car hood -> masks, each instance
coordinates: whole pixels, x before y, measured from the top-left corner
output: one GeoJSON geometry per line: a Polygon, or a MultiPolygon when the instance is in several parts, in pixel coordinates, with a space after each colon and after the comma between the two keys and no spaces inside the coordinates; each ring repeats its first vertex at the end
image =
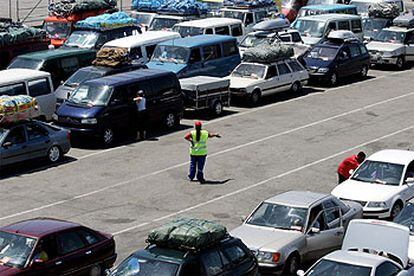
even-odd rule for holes
{"type": "Polygon", "coordinates": [[[171,63],[163,62],[165,63],[152,61],[147,64],[147,65],[149,69],[156,69],[169,71],[173,72],[177,74],[179,73],[187,67],[187,64],[181,64],[171,63]]]}
{"type": "Polygon", "coordinates": [[[400,187],[398,186],[382,185],[384,184],[367,183],[359,181],[353,180],[347,180],[333,189],[331,193],[336,197],[344,199],[354,200],[361,201],[375,201],[380,202],[389,200],[399,191],[400,187]]]}
{"type": "Polygon", "coordinates": [[[82,105],[76,105],[68,102],[64,102],[59,108],[56,113],[59,116],[65,117],[80,118],[92,118],[97,117],[99,112],[102,110],[102,106],[96,107],[90,107],[82,105]]]}
{"type": "Polygon", "coordinates": [[[247,88],[245,87],[253,86],[261,82],[261,80],[245,78],[235,77],[230,77],[230,87],[233,88],[247,88]]]}
{"type": "Polygon", "coordinates": [[[241,239],[251,250],[266,249],[278,250],[284,246],[287,245],[303,236],[303,232],[276,229],[268,227],[255,226],[251,225],[243,224],[230,232],[231,235],[241,239]]]}
{"type": "Polygon", "coordinates": [[[385,42],[371,41],[373,42],[369,42],[366,46],[368,50],[385,51],[393,51],[397,50],[405,48],[404,47],[404,45],[400,44],[391,43],[385,42]]]}
{"type": "Polygon", "coordinates": [[[318,43],[322,38],[316,37],[312,37],[302,36],[302,41],[303,39],[304,44],[313,46],[314,45],[318,43]]]}

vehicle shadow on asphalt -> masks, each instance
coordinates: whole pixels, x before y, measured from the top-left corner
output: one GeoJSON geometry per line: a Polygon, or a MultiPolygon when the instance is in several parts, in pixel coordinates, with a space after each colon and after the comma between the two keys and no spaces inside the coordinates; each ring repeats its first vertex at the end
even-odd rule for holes
{"type": "Polygon", "coordinates": [[[325,89],[326,90],[336,88],[341,88],[341,86],[353,84],[358,83],[377,78],[374,76],[368,76],[364,77],[364,78],[352,75],[351,76],[347,76],[349,77],[339,79],[337,85],[333,86],[332,86],[327,83],[315,82],[316,81],[310,82],[308,83],[311,85],[313,85],[319,88],[325,89]]]}
{"type": "Polygon", "coordinates": [[[6,166],[0,170],[0,180],[6,179],[12,177],[16,177],[21,176],[26,174],[30,174],[46,170],[52,168],[56,167],[76,161],[78,159],[68,156],[64,156],[61,160],[53,164],[48,161],[44,159],[35,159],[15,164],[6,166]]]}

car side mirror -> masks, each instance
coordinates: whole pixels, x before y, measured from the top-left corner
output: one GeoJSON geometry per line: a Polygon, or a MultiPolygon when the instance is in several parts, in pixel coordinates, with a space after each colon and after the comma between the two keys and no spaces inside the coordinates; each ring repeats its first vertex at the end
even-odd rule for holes
{"type": "Polygon", "coordinates": [[[40,259],[33,259],[31,266],[32,268],[36,268],[43,267],[45,264],[44,260],[40,259]]]}
{"type": "Polygon", "coordinates": [[[414,178],[412,177],[408,177],[405,182],[407,184],[413,184],[414,182],[414,178]]]}
{"type": "Polygon", "coordinates": [[[110,105],[113,106],[118,105],[121,101],[118,99],[112,99],[114,100],[110,101],[110,105]]]}
{"type": "Polygon", "coordinates": [[[247,217],[245,216],[241,216],[240,218],[242,223],[244,223],[246,221],[247,217]]]}
{"type": "Polygon", "coordinates": [[[299,276],[302,276],[306,273],[302,270],[298,270],[296,274],[299,276]]]}
{"type": "Polygon", "coordinates": [[[2,147],[4,148],[8,148],[12,146],[14,144],[12,142],[8,141],[4,143],[3,143],[2,147]]]}

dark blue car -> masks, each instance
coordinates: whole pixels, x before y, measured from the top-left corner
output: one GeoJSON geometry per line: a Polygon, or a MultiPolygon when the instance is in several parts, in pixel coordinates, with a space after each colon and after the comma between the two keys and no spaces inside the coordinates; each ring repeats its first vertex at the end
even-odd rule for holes
{"type": "Polygon", "coordinates": [[[352,39],[328,38],[313,47],[305,55],[303,60],[309,72],[311,81],[313,80],[322,81],[335,87],[339,79],[342,79],[352,75],[359,75],[364,78],[367,75],[370,64],[370,57],[367,49],[361,41],[357,39],[352,39]]]}

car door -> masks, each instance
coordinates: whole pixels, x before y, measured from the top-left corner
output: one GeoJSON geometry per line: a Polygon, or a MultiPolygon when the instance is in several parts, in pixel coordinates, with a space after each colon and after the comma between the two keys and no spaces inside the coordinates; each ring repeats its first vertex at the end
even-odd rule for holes
{"type": "Polygon", "coordinates": [[[343,224],[342,217],[342,212],[340,207],[331,199],[328,199],[323,202],[325,221],[327,227],[327,231],[329,231],[333,234],[329,241],[325,244],[332,246],[329,248],[327,248],[327,253],[341,247],[342,241],[344,237],[345,231],[343,224]]]}
{"type": "Polygon", "coordinates": [[[41,113],[46,119],[50,119],[53,114],[55,110],[56,104],[56,98],[52,91],[52,85],[49,78],[39,78],[39,79],[27,81],[28,93],[30,96],[36,98],[37,101],[40,108],[41,113]]]}
{"type": "Polygon", "coordinates": [[[132,97],[128,97],[127,92],[128,87],[121,86],[119,87],[115,87],[110,100],[107,110],[104,114],[109,127],[116,129],[120,129],[126,127],[130,124],[132,108],[136,108],[135,104],[132,99],[132,97]]]}
{"type": "Polygon", "coordinates": [[[277,89],[277,91],[285,91],[290,89],[292,81],[292,73],[290,69],[285,63],[286,62],[282,61],[277,63],[277,67],[279,76],[279,85],[277,89]]]}
{"type": "Polygon", "coordinates": [[[2,161],[2,165],[7,165],[31,159],[30,150],[26,143],[27,143],[26,131],[24,127],[20,125],[10,129],[6,137],[3,142],[1,152],[2,161]]]}
{"type": "Polygon", "coordinates": [[[212,44],[214,45],[210,45],[204,46],[202,47],[203,61],[204,66],[202,71],[204,76],[205,75],[218,77],[222,77],[226,75],[226,69],[225,71],[226,66],[225,64],[220,62],[220,59],[222,55],[221,51],[221,47],[220,44],[212,44]]]}
{"type": "Polygon", "coordinates": [[[202,61],[201,52],[199,47],[198,47],[191,49],[188,65],[188,69],[182,73],[181,72],[180,77],[188,77],[197,75],[201,75],[203,74],[204,66],[204,62],[202,61]]]}
{"type": "Polygon", "coordinates": [[[27,139],[28,137],[27,144],[28,148],[29,146],[31,158],[38,158],[46,156],[50,145],[51,145],[51,140],[49,136],[49,133],[45,128],[38,124],[33,122],[26,125],[27,139]]]}
{"type": "Polygon", "coordinates": [[[401,198],[405,201],[407,201],[414,197],[414,161],[412,161],[407,167],[404,177],[404,178],[401,184],[401,190],[400,194],[401,198]]]}
{"type": "Polygon", "coordinates": [[[223,52],[223,56],[220,60],[220,67],[223,68],[222,71],[223,76],[226,76],[231,74],[231,73],[234,69],[240,62],[240,57],[239,50],[237,46],[237,41],[235,40],[229,40],[231,41],[226,41],[222,43],[223,52]]]}
{"type": "Polygon", "coordinates": [[[338,77],[342,77],[350,75],[352,66],[352,62],[353,62],[350,56],[350,50],[348,46],[343,46],[339,51],[336,59],[337,67],[336,72],[337,70],[338,77]]]}
{"type": "Polygon", "coordinates": [[[262,95],[268,95],[274,92],[277,92],[279,87],[281,84],[280,83],[276,65],[269,65],[267,68],[265,79],[262,84],[261,86],[262,90],[262,95]]]}
{"type": "Polygon", "coordinates": [[[63,272],[61,269],[62,257],[58,255],[56,236],[53,234],[41,238],[38,242],[31,259],[31,266],[30,271],[34,271],[34,274],[41,275],[58,275],[63,272]],[[40,263],[36,264],[34,263],[41,261],[40,263]]]}
{"type": "Polygon", "coordinates": [[[363,61],[361,50],[358,44],[351,44],[348,46],[350,50],[351,63],[350,64],[350,70],[349,74],[356,74],[360,73],[364,64],[363,61]]]}
{"type": "Polygon", "coordinates": [[[414,61],[414,31],[411,31],[407,33],[406,44],[406,60],[409,61],[414,61]]]}

